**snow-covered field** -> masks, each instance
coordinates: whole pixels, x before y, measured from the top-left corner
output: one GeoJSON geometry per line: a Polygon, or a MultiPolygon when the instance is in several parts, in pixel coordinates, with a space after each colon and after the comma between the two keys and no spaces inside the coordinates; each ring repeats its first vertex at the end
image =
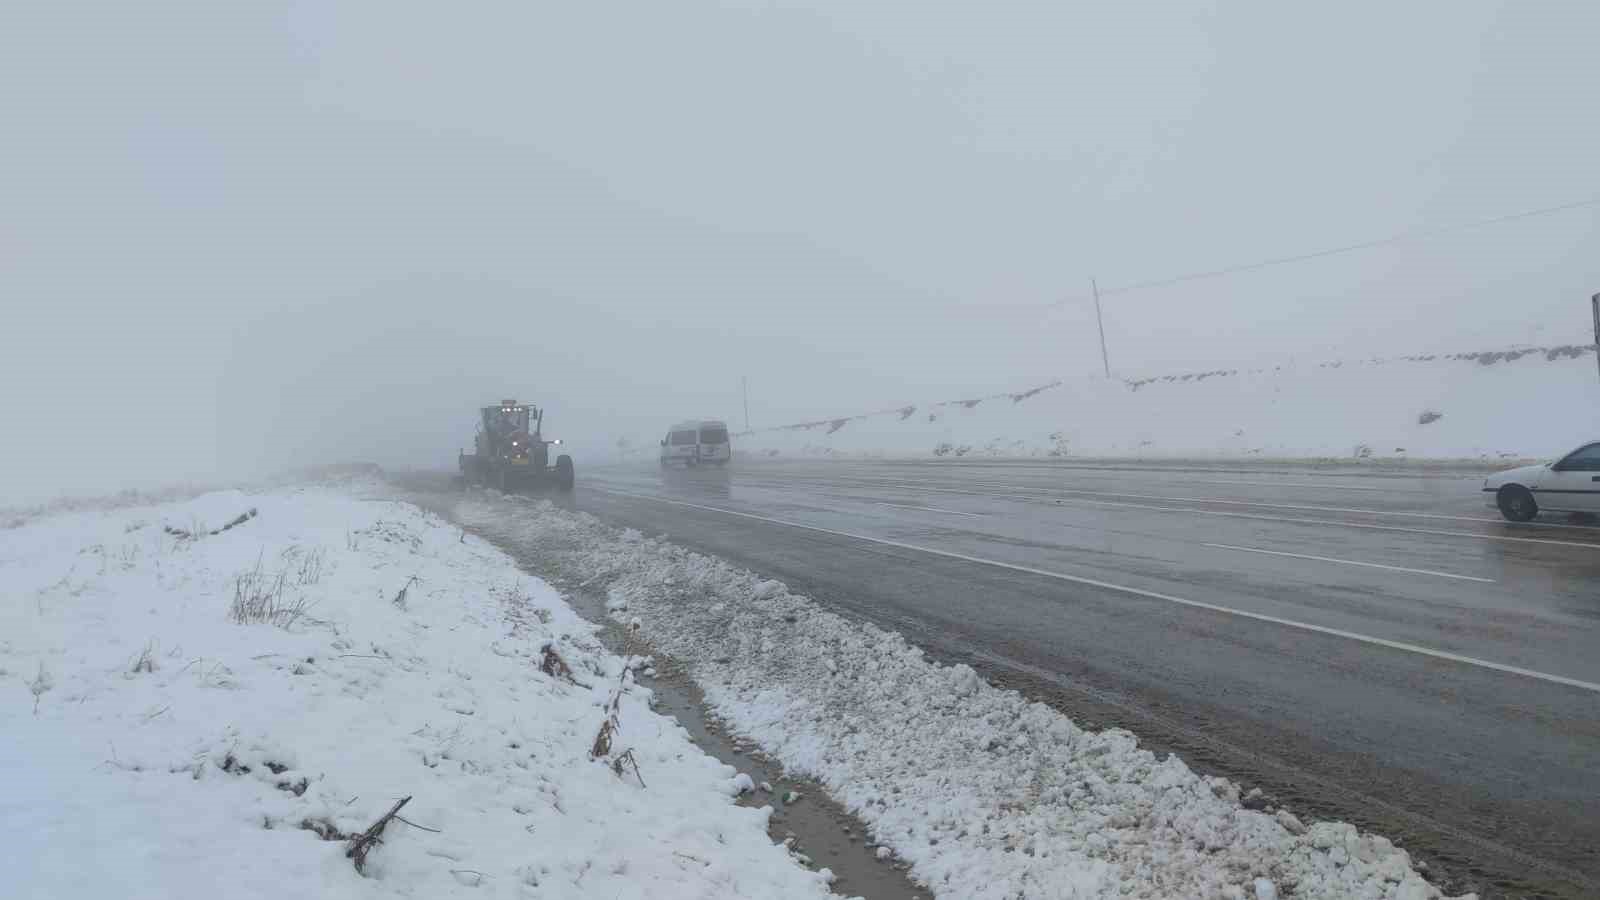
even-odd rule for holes
{"type": "Polygon", "coordinates": [[[766,835],[767,810],[735,805],[736,772],[702,754],[674,721],[650,711],[650,690],[633,682],[645,659],[607,654],[556,591],[522,574],[503,553],[411,505],[359,499],[360,484],[249,494],[231,490],[160,505],[125,504],[24,518],[0,531],[0,895],[19,898],[290,898],[307,897],[706,898],[827,896],[827,873],[807,871],[766,835]],[[410,798],[356,871],[349,844],[406,796],[410,798]],[[595,759],[596,739],[609,718],[617,728],[595,759]]]}
{"type": "Polygon", "coordinates": [[[1381,360],[1361,360],[1126,379],[1080,378],[1030,385],[980,397],[907,405],[899,409],[860,415],[842,409],[838,418],[758,431],[735,438],[741,454],[791,456],[1015,456],[1191,458],[1323,458],[1498,459],[1549,458],[1600,436],[1600,380],[1591,348],[1560,347],[1381,360]]]}
{"type": "Polygon", "coordinates": [[[1251,811],[1229,781],[1197,775],[1176,757],[1157,758],[1125,730],[1087,731],[1048,707],[986,684],[970,667],[934,664],[898,635],[842,618],[778,584],[718,560],[534,500],[475,493],[455,503],[454,516],[495,540],[537,549],[557,569],[608,593],[608,606],[623,623],[639,622],[642,639],[689,668],[719,717],[774,755],[792,774],[814,777],[868,825],[883,854],[905,860],[936,897],[966,900],[1062,900],[1068,898],[1260,898],[1425,900],[1440,893],[1421,877],[1409,856],[1385,839],[1337,822],[1302,823],[1288,811],[1251,811]]]}

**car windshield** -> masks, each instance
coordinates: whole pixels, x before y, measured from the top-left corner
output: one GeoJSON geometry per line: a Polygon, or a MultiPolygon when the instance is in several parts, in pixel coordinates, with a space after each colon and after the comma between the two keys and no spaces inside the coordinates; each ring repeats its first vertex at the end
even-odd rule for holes
{"type": "Polygon", "coordinates": [[[1560,468],[1564,470],[1581,471],[1600,471],[1600,443],[1586,446],[1570,454],[1559,462],[1560,468]]]}
{"type": "Polygon", "coordinates": [[[716,428],[704,428],[700,430],[700,442],[708,444],[723,444],[728,442],[728,433],[726,428],[718,427],[716,428]]]}
{"type": "Polygon", "coordinates": [[[692,445],[696,443],[696,432],[686,430],[684,431],[675,431],[670,434],[669,443],[674,446],[692,445]]]}

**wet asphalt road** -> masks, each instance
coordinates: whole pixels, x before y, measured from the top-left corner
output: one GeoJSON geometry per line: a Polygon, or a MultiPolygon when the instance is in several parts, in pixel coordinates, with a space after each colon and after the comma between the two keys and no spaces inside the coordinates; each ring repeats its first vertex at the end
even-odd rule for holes
{"type": "Polygon", "coordinates": [[[993,681],[1015,687],[1091,725],[1127,727],[1155,750],[1177,752],[1195,767],[1253,785],[1306,818],[1338,818],[1386,834],[1429,863],[1444,886],[1498,896],[1600,897],[1600,528],[1564,520],[1514,527],[1485,508],[1478,475],[1316,468],[978,462],[772,462],[740,462],[726,469],[587,468],[572,501],[576,508],[734,560],[838,609],[898,630],[939,658],[970,662],[993,681]]]}

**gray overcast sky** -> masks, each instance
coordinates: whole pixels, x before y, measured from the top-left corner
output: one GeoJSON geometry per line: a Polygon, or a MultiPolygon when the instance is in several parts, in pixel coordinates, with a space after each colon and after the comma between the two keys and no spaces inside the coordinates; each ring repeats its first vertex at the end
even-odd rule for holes
{"type": "MultiPolygon", "coordinates": [[[[281,463],[352,457],[440,465],[470,436],[472,407],[508,393],[548,403],[552,428],[586,448],[690,415],[738,416],[738,376],[749,373],[757,425],[988,390],[1099,370],[1088,279],[1114,286],[1599,196],[1600,4],[1582,2],[1086,3],[789,2],[785,3],[66,3],[0,6],[0,380],[9,426],[0,502],[255,471],[281,463]]],[[[1588,208],[1330,259],[1107,298],[1113,368],[1141,374],[1256,361],[1586,340],[1588,294],[1600,288],[1600,211],[1588,208]]]]}

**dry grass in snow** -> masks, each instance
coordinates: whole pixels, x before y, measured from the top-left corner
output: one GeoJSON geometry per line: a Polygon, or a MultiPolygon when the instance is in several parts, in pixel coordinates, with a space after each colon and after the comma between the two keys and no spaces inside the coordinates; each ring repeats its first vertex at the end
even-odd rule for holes
{"type": "Polygon", "coordinates": [[[504,554],[413,507],[319,488],[247,495],[232,490],[175,502],[39,514],[6,531],[0,550],[0,808],[0,896],[52,898],[500,897],[505,898],[815,898],[827,896],[827,874],[804,870],[765,834],[768,811],[733,804],[734,771],[699,752],[676,722],[651,711],[651,693],[628,673],[641,662],[607,654],[555,590],[521,574],[504,554]]]}

